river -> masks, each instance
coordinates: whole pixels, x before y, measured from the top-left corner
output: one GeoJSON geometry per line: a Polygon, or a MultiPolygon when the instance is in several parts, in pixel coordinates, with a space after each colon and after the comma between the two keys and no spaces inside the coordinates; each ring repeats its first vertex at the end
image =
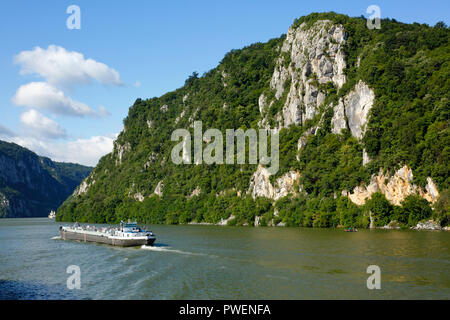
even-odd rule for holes
{"type": "Polygon", "coordinates": [[[155,225],[149,226],[157,237],[154,247],[121,248],[105,245],[61,240],[58,236],[58,226],[67,224],[54,222],[46,218],[24,219],[0,219],[0,299],[450,299],[450,232],[397,230],[361,230],[355,233],[348,233],[338,229],[225,227],[197,225],[185,225],[179,226],[155,225]],[[368,290],[367,279],[372,275],[366,272],[369,265],[377,265],[380,269],[381,289],[368,290]],[[71,274],[67,273],[67,266],[78,265],[80,272],[80,289],[68,289],[66,283],[71,274]]]}

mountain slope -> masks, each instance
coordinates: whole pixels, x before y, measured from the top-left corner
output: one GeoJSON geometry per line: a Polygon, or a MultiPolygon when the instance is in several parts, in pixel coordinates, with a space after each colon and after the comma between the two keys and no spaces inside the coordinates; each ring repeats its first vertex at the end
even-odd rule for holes
{"type": "MultiPolygon", "coordinates": [[[[216,68],[199,77],[193,72],[183,87],[159,97],[146,100],[137,99],[124,122],[124,130],[115,142],[114,151],[102,158],[98,165],[58,210],[57,219],[70,221],[116,222],[127,217],[153,223],[219,222],[223,218],[230,224],[316,226],[383,226],[393,219],[407,226],[432,216],[444,225],[448,223],[449,146],[450,30],[444,25],[403,24],[389,19],[382,20],[382,30],[368,30],[365,19],[330,13],[315,13],[295,21],[287,34],[266,43],[258,43],[228,53],[216,68]],[[171,160],[171,150],[178,143],[170,140],[174,129],[187,128],[192,134],[194,123],[200,119],[204,130],[215,127],[225,134],[226,129],[271,128],[279,132],[280,168],[272,176],[264,166],[253,164],[174,164],[171,160]],[[431,211],[430,206],[437,202],[439,210],[431,211]]],[[[204,139],[204,147],[210,142],[204,139]]]]}
{"type": "Polygon", "coordinates": [[[0,217],[30,217],[47,216],[50,211],[57,209],[60,204],[68,197],[79,184],[90,172],[92,168],[76,164],[54,162],[48,158],[38,156],[34,153],[16,144],[0,141],[0,217]]]}

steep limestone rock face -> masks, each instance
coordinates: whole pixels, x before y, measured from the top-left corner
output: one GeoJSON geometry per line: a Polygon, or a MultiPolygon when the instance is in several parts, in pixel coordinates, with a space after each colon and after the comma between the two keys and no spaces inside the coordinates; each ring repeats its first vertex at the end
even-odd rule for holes
{"type": "Polygon", "coordinates": [[[332,132],[336,134],[340,134],[342,129],[349,129],[354,137],[360,140],[363,138],[368,120],[370,111],[373,105],[375,97],[373,90],[368,87],[364,82],[360,80],[353,90],[346,95],[343,100],[342,97],[336,106],[334,106],[334,114],[331,122],[332,126],[332,132]]]}
{"type": "MultiPolygon", "coordinates": [[[[281,55],[277,62],[270,84],[271,89],[275,90],[275,99],[279,100],[283,95],[287,82],[290,81],[288,92],[282,112],[282,118],[279,125],[286,127],[292,124],[304,124],[305,120],[312,119],[318,112],[318,107],[325,101],[325,93],[320,91],[317,85],[331,82],[339,89],[346,81],[344,70],[346,66],[343,48],[346,38],[345,31],[341,25],[335,25],[329,20],[319,20],[311,27],[307,27],[304,23],[297,27],[290,27],[281,49],[281,55]]],[[[260,102],[260,112],[266,104],[261,97],[260,102]]],[[[263,119],[262,124],[267,124],[263,119]]]]}
{"type": "Polygon", "coordinates": [[[267,99],[264,93],[259,97],[258,102],[259,110],[261,114],[263,113],[264,109],[267,104],[267,99]]]}
{"type": "Polygon", "coordinates": [[[427,185],[424,191],[413,183],[413,174],[411,169],[406,166],[402,166],[392,177],[388,174],[384,175],[380,169],[379,175],[373,176],[368,186],[359,186],[353,189],[353,193],[347,195],[351,201],[358,205],[363,205],[371,196],[374,192],[380,192],[385,195],[386,199],[395,205],[400,205],[403,200],[408,196],[413,194],[417,194],[433,204],[439,196],[439,193],[434,183],[431,178],[427,179],[427,185]]]}
{"type": "Polygon", "coordinates": [[[130,143],[127,142],[122,145],[119,142],[115,141],[114,144],[114,152],[117,156],[116,162],[116,166],[122,164],[124,155],[129,151],[131,150],[131,146],[130,143]]]}
{"type": "Polygon", "coordinates": [[[163,196],[163,192],[162,190],[164,186],[162,179],[157,185],[157,187],[155,189],[154,194],[159,195],[157,196],[161,197],[163,196]]]}
{"type": "Polygon", "coordinates": [[[286,196],[291,193],[295,194],[294,193],[298,192],[294,189],[294,184],[299,181],[300,175],[298,172],[292,171],[287,172],[276,180],[274,186],[270,181],[270,174],[267,169],[259,165],[257,171],[253,175],[250,181],[250,185],[249,189],[247,193],[251,194],[253,198],[259,197],[263,197],[271,199],[275,201],[286,196]]]}
{"type": "Polygon", "coordinates": [[[285,42],[283,43],[282,52],[291,52],[291,59],[294,63],[296,69],[303,69],[302,77],[314,73],[317,75],[319,83],[326,83],[331,81],[336,84],[339,88],[345,83],[346,79],[343,71],[346,66],[342,46],[345,43],[346,35],[342,25],[334,25],[331,21],[325,20],[319,20],[309,27],[304,23],[296,28],[291,27],[288,31],[285,42]]]}
{"type": "Polygon", "coordinates": [[[363,150],[363,164],[364,166],[368,164],[371,160],[365,148],[363,150]]]}
{"type": "Polygon", "coordinates": [[[39,187],[33,185],[32,182],[33,178],[31,173],[38,175],[42,175],[44,172],[38,157],[28,154],[21,158],[16,160],[4,154],[0,154],[0,158],[1,178],[7,181],[12,184],[21,184],[30,185],[34,187],[39,187]]]}
{"type": "Polygon", "coordinates": [[[345,108],[344,104],[343,99],[339,99],[338,105],[334,106],[334,113],[332,118],[331,123],[332,132],[335,134],[340,134],[342,130],[346,129],[348,128],[347,123],[347,121],[345,115],[345,108]]]}
{"type": "Polygon", "coordinates": [[[433,203],[437,200],[439,196],[439,192],[437,187],[436,185],[431,178],[432,177],[427,177],[427,184],[425,187],[426,192],[422,195],[430,202],[434,202],[433,203]]]}
{"type": "Polygon", "coordinates": [[[275,183],[274,191],[274,195],[273,200],[277,200],[286,196],[290,193],[294,193],[298,192],[294,189],[294,184],[299,181],[300,175],[298,172],[293,171],[289,171],[282,176],[277,179],[275,183]]]}
{"type": "Polygon", "coordinates": [[[76,187],[87,175],[91,169],[80,165],[52,162],[49,158],[41,157],[30,151],[13,143],[9,143],[0,141],[0,217],[24,217],[47,216],[50,211],[57,209],[60,204],[71,194],[76,187]]]}
{"type": "MultiPolygon", "coordinates": [[[[318,126],[314,126],[304,132],[300,138],[299,137],[297,151],[299,151],[306,146],[308,139],[309,136],[317,134],[318,126]]],[[[297,154],[297,161],[301,160],[300,159],[300,154],[297,154]]]]}
{"type": "Polygon", "coordinates": [[[93,175],[90,175],[90,176],[83,180],[81,184],[77,187],[73,193],[73,196],[77,197],[88,192],[89,188],[94,184],[95,184],[95,180],[93,179],[93,175]]]}
{"type": "Polygon", "coordinates": [[[248,193],[252,193],[251,194],[253,198],[262,197],[273,198],[273,187],[269,179],[270,175],[267,169],[259,165],[257,169],[251,179],[249,188],[248,193]]]}
{"type": "Polygon", "coordinates": [[[41,216],[36,213],[34,206],[37,204],[31,203],[24,198],[16,197],[9,197],[0,192],[0,217],[7,217],[11,218],[20,217],[28,217],[41,216]]]}
{"type": "Polygon", "coordinates": [[[353,136],[360,140],[363,138],[368,120],[369,113],[371,108],[372,108],[375,97],[373,90],[368,87],[364,82],[360,80],[353,90],[346,96],[344,100],[345,110],[345,114],[347,118],[349,128],[353,136]]]}
{"type": "MultiPolygon", "coordinates": [[[[369,114],[374,102],[375,96],[373,90],[368,87],[364,82],[360,80],[353,90],[347,94],[344,98],[339,99],[339,103],[333,107],[334,111],[331,123],[331,129],[334,134],[340,134],[345,129],[349,129],[352,135],[359,140],[361,140],[365,134],[366,126],[369,120],[369,114]]],[[[365,149],[363,151],[363,166],[369,163],[370,159],[365,149]]]]}

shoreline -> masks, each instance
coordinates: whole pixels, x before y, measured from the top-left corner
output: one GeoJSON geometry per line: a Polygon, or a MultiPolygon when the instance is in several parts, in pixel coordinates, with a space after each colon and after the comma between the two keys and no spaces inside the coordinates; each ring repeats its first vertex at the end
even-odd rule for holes
{"type": "MultiPolygon", "coordinates": [[[[266,228],[297,228],[320,229],[345,229],[345,227],[341,226],[326,228],[295,226],[288,226],[284,224],[270,225],[263,226],[259,225],[258,226],[247,224],[237,226],[235,225],[228,225],[227,223],[236,217],[231,216],[227,219],[223,219],[217,223],[192,221],[187,223],[169,224],[161,224],[147,223],[153,225],[176,225],[185,226],[189,225],[194,226],[209,226],[232,227],[243,227],[266,228]]],[[[356,228],[360,230],[403,230],[426,231],[450,231],[450,226],[440,227],[437,223],[432,220],[426,220],[428,221],[419,222],[416,226],[410,227],[400,227],[395,224],[392,226],[389,224],[383,227],[365,228],[356,228]]],[[[47,217],[16,217],[12,218],[0,218],[0,221],[5,220],[35,219],[46,219],[50,222],[65,224],[75,223],[72,221],[56,221],[47,217]]],[[[119,223],[110,223],[88,222],[79,222],[82,224],[114,225],[119,223]]]]}

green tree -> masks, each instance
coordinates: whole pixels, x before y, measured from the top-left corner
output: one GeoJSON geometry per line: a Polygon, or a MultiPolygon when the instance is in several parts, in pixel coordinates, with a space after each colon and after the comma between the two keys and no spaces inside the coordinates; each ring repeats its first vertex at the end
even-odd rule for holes
{"type": "Polygon", "coordinates": [[[379,227],[386,225],[391,221],[391,217],[394,209],[392,204],[388,201],[382,193],[378,192],[373,194],[372,194],[371,198],[366,202],[365,207],[366,210],[371,212],[372,216],[374,220],[374,226],[379,227]]]}
{"type": "Polygon", "coordinates": [[[432,210],[427,200],[426,200],[419,196],[415,195],[409,195],[401,204],[401,209],[399,209],[403,217],[408,217],[407,222],[408,226],[415,226],[419,222],[423,220],[428,219],[432,216],[432,210]]]}
{"type": "Polygon", "coordinates": [[[442,225],[440,226],[446,226],[450,225],[450,189],[446,189],[441,192],[439,197],[437,201],[435,202],[434,206],[433,219],[437,221],[442,225]]]}

